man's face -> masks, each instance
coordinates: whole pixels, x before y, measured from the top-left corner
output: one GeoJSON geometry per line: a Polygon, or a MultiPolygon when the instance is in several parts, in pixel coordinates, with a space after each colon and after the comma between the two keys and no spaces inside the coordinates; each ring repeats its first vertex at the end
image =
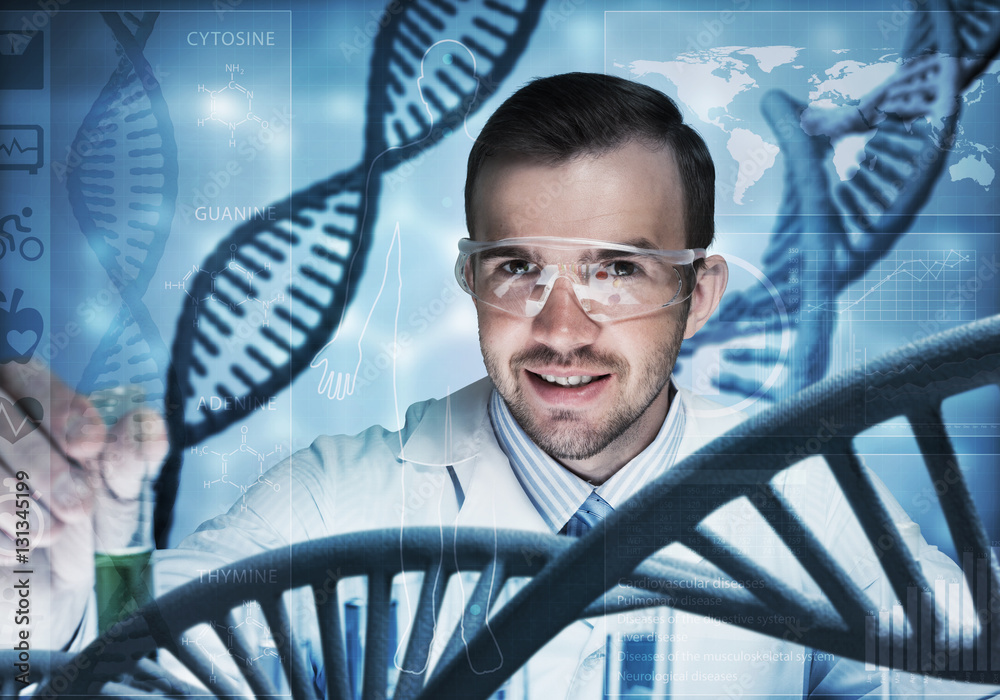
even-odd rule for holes
{"type": "MultiPolygon", "coordinates": [[[[567,279],[560,278],[537,317],[517,317],[477,302],[481,346],[488,374],[523,429],[543,450],[579,474],[600,482],[644,448],[656,435],[670,405],[668,382],[685,329],[688,304],[680,304],[627,320],[601,323],[587,317],[567,279]],[[546,376],[588,382],[566,386],[546,380],[546,376]]],[[[683,194],[676,165],[669,149],[654,151],[635,143],[605,154],[580,156],[564,164],[550,166],[524,160],[500,159],[487,163],[476,188],[473,227],[477,241],[540,236],[592,239],[663,249],[685,249],[683,194]]]]}

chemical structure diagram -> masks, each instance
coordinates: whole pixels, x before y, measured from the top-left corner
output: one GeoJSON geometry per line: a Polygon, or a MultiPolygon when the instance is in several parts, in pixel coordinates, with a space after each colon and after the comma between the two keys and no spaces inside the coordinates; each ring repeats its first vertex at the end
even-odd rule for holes
{"type": "Polygon", "coordinates": [[[241,429],[241,443],[237,448],[225,453],[203,447],[191,447],[191,454],[201,457],[213,456],[221,462],[221,475],[216,479],[203,481],[203,488],[209,489],[218,484],[226,484],[239,490],[241,499],[241,511],[247,511],[246,494],[252,487],[259,484],[267,486],[276,492],[280,490],[280,484],[271,481],[265,475],[268,468],[280,457],[284,451],[284,445],[276,443],[271,451],[265,453],[257,450],[247,443],[248,428],[245,424],[241,429]],[[258,468],[256,478],[249,483],[241,485],[230,479],[229,463],[237,454],[249,454],[251,458],[256,458],[258,468]]]}
{"type": "Polygon", "coordinates": [[[198,120],[198,126],[203,126],[208,121],[218,122],[230,128],[230,147],[236,147],[236,128],[245,123],[251,121],[258,123],[261,129],[268,129],[268,122],[253,113],[252,104],[254,93],[239,83],[236,78],[237,74],[243,76],[244,71],[239,64],[225,64],[225,70],[230,74],[230,79],[227,84],[215,90],[208,90],[203,83],[198,85],[198,93],[205,92],[209,94],[210,100],[210,113],[208,117],[198,120]]]}
{"type": "Polygon", "coordinates": [[[201,302],[211,300],[224,304],[236,315],[243,316],[243,312],[237,309],[247,303],[254,303],[260,306],[260,318],[253,318],[254,321],[260,320],[262,326],[269,326],[268,311],[271,305],[285,300],[285,292],[278,291],[269,299],[260,299],[254,284],[256,276],[271,269],[270,263],[264,263],[263,267],[250,271],[236,260],[237,247],[234,243],[231,247],[231,260],[220,270],[213,271],[205,270],[194,264],[179,282],[164,281],[165,291],[181,290],[194,301],[195,311],[194,326],[198,328],[198,313],[201,302]],[[203,271],[210,277],[212,287],[211,291],[206,297],[197,297],[188,290],[188,281],[195,275],[203,271]]]}
{"type": "Polygon", "coordinates": [[[262,620],[264,616],[259,602],[252,600],[244,602],[239,612],[233,611],[230,621],[236,624],[228,625],[213,621],[193,628],[188,633],[197,632],[195,636],[184,636],[181,641],[183,646],[195,646],[203,657],[212,660],[211,682],[215,682],[216,672],[226,673],[225,665],[219,663],[219,658],[230,658],[235,663],[247,666],[261,665],[270,666],[271,673],[264,672],[274,681],[280,678],[280,657],[268,625],[262,620]],[[218,645],[219,640],[224,644],[225,650],[218,645]]]}

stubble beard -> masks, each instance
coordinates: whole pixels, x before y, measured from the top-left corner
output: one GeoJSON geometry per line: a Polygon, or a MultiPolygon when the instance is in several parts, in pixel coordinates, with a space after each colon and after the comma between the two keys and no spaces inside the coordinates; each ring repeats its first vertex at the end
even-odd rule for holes
{"type": "Polygon", "coordinates": [[[519,425],[534,443],[553,458],[563,460],[580,460],[594,457],[617,442],[623,447],[630,442],[630,433],[639,420],[667,387],[680,347],[684,326],[683,322],[676,326],[670,338],[652,351],[641,367],[632,367],[617,355],[596,352],[587,347],[564,357],[544,346],[537,346],[512,356],[505,372],[502,363],[480,338],[483,357],[488,374],[519,425]],[[618,383],[619,399],[608,415],[599,417],[594,424],[586,420],[581,412],[570,409],[549,409],[540,417],[532,410],[515,378],[521,375],[525,365],[530,363],[561,366],[580,366],[599,367],[614,375],[618,383]],[[632,391],[633,400],[626,394],[632,370],[640,372],[640,381],[632,391]]]}

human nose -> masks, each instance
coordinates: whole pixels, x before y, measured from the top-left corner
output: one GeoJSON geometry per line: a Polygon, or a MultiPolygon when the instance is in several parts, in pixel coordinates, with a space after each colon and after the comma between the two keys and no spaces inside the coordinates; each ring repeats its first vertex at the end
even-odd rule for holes
{"type": "Polygon", "coordinates": [[[594,342],[602,327],[588,316],[581,305],[570,281],[565,278],[559,278],[555,282],[542,308],[533,320],[532,331],[535,340],[558,351],[567,352],[594,342]]]}

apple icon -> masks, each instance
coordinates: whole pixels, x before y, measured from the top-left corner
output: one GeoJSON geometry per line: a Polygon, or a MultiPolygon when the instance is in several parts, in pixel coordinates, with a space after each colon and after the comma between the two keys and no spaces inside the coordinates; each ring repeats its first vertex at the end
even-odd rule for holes
{"type": "MultiPolygon", "coordinates": [[[[43,321],[41,314],[34,308],[17,309],[24,293],[22,289],[15,288],[7,310],[0,308],[0,363],[5,364],[11,361],[24,364],[28,362],[42,339],[43,321]]],[[[0,304],[7,301],[6,296],[0,291],[0,304]]]]}

